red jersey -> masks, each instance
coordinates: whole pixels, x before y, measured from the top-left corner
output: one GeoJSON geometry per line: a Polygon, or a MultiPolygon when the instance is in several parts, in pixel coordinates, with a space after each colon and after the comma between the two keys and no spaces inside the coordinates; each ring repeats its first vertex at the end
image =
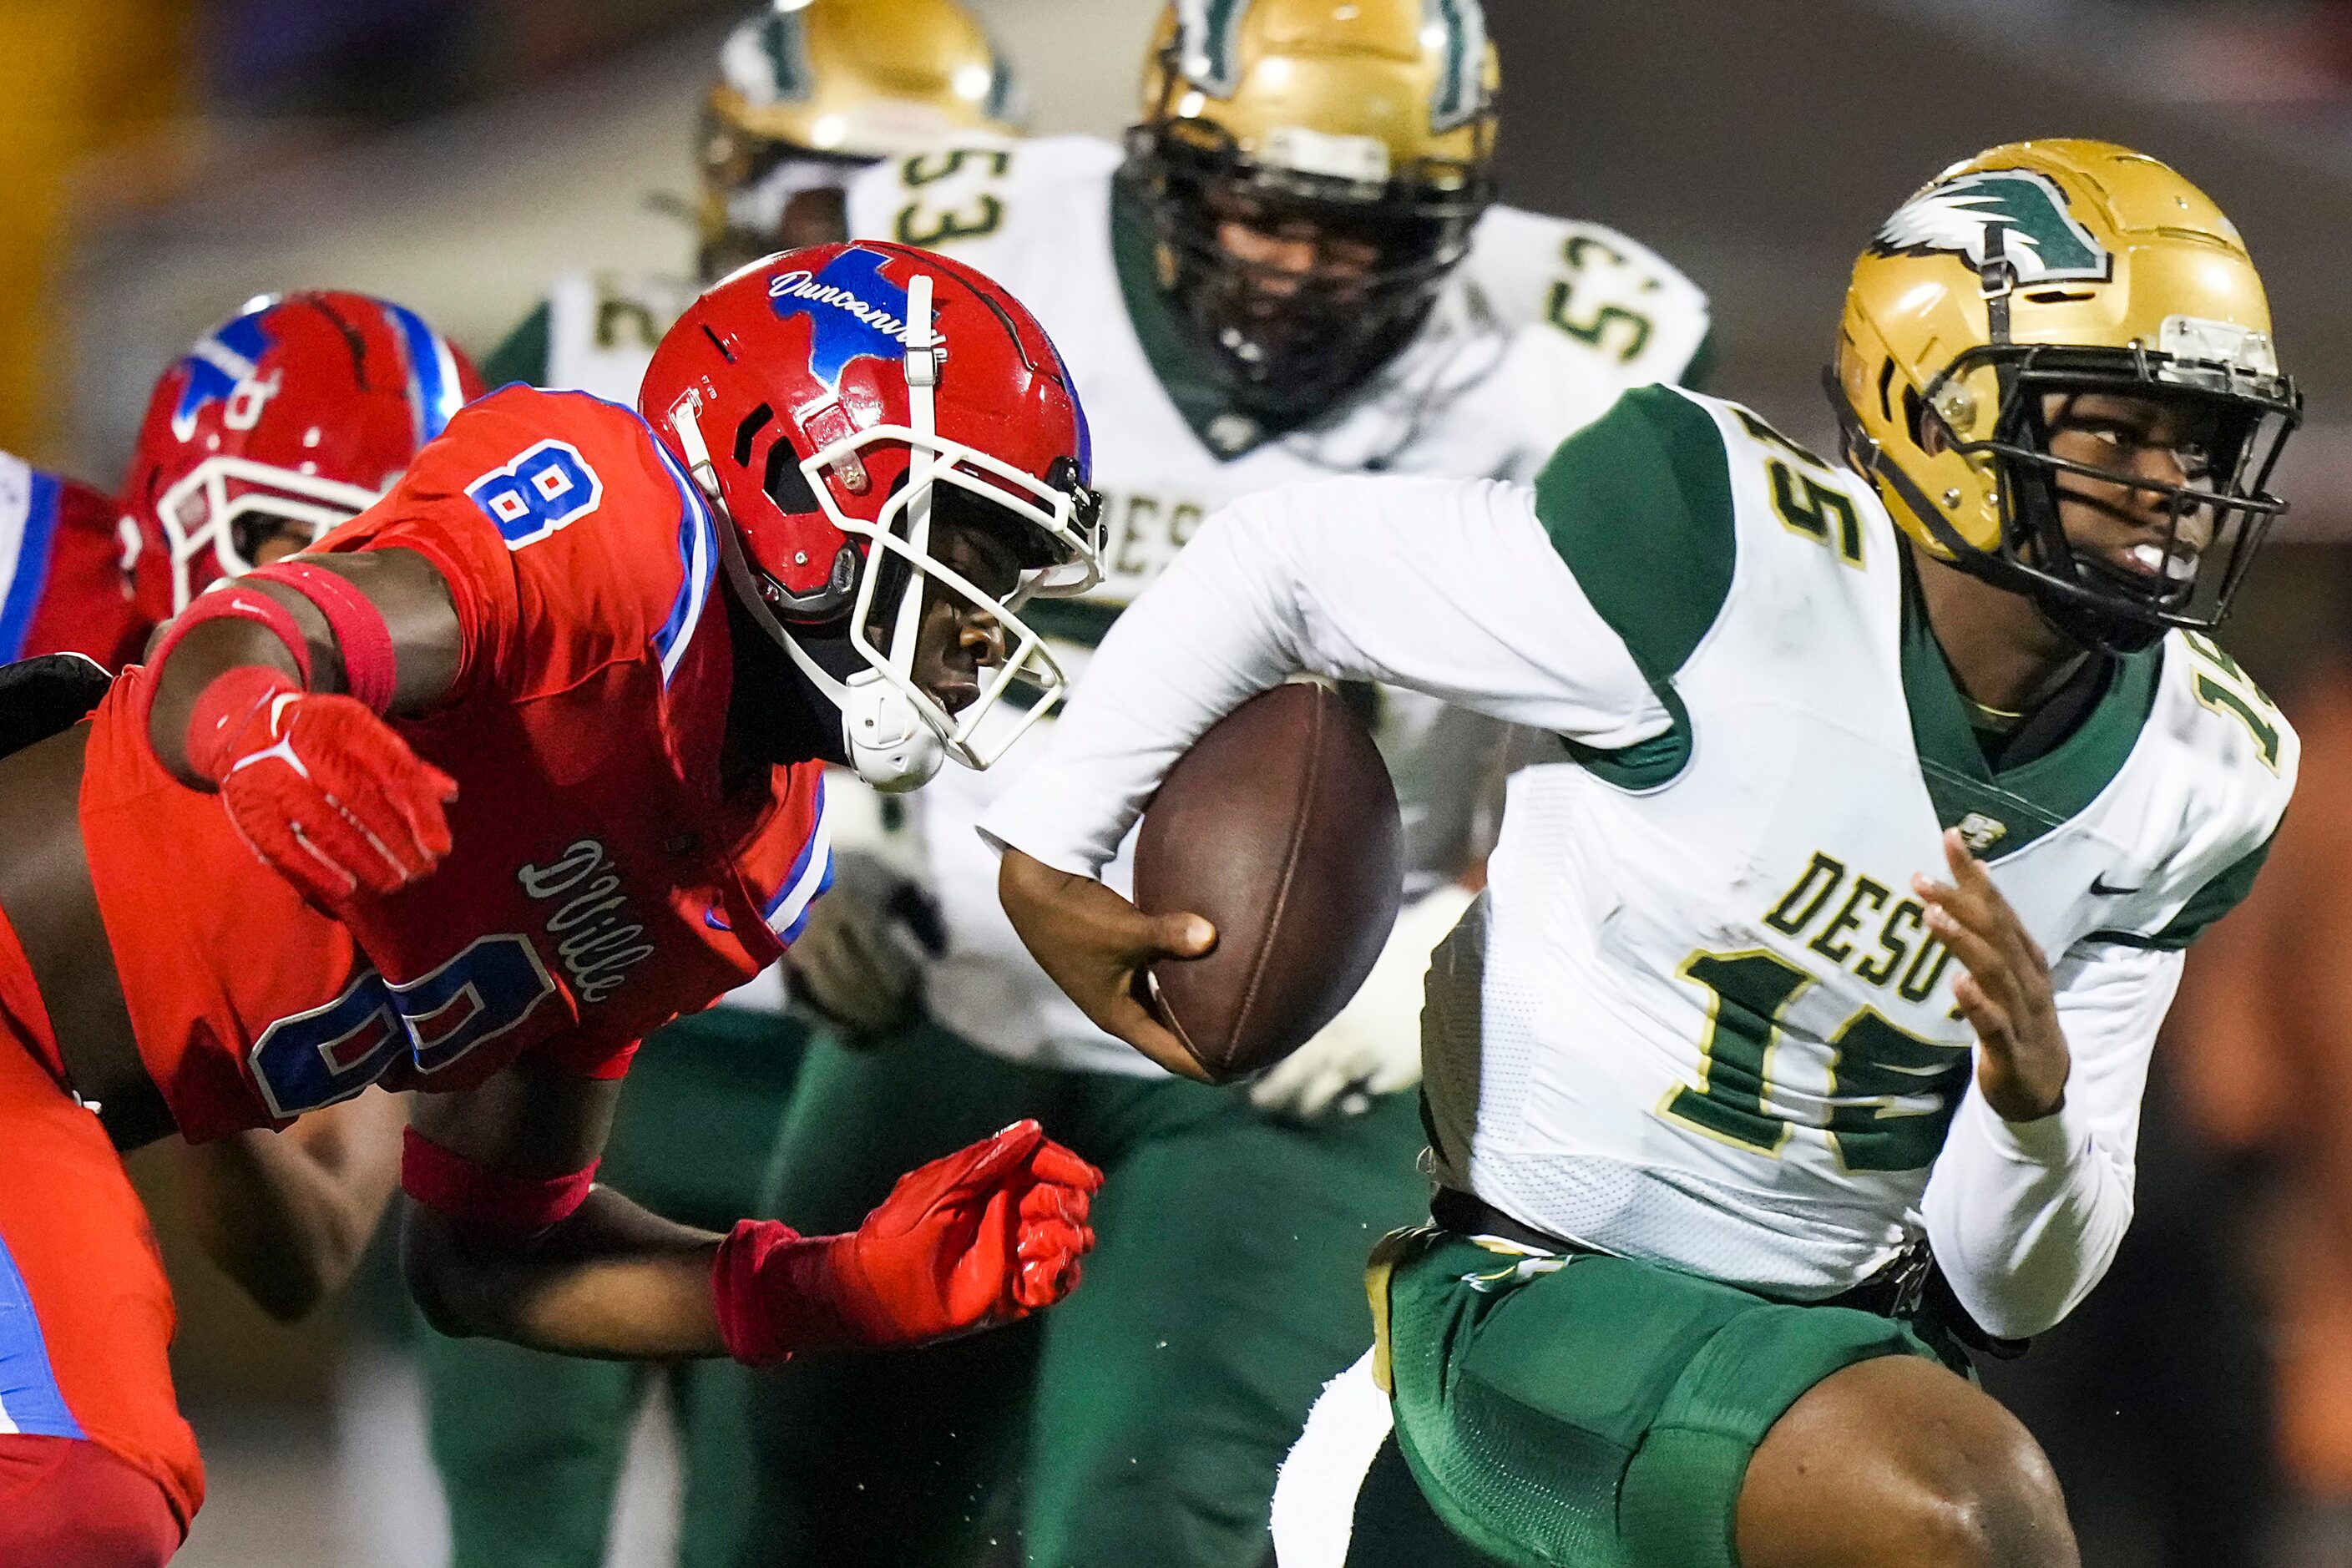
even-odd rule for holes
{"type": "Polygon", "coordinates": [[[60,651],[84,654],[112,671],[139,655],[153,625],[137,608],[118,530],[118,509],[110,499],[88,485],[35,469],[12,456],[0,452],[0,663],[60,651]]]}
{"type": "Polygon", "coordinates": [[[366,1088],[467,1089],[518,1059],[597,1076],[618,1076],[639,1037],[680,1014],[700,1010],[776,959],[831,874],[819,763],[769,769],[765,789],[721,797],[719,766],[733,668],[714,515],[634,412],[591,397],[511,386],[460,412],[383,500],[324,542],[324,551],[415,550],[447,579],[463,632],[459,673],[448,696],[431,714],[394,722],[416,752],[457,779],[450,854],[430,875],[388,897],[359,899],[339,924],[313,912],[240,842],[216,799],[170,781],[142,742],[146,671],[130,670],[100,705],[85,769],[81,813],[91,867],[143,1058],[189,1138],[284,1120],[366,1088]]]}

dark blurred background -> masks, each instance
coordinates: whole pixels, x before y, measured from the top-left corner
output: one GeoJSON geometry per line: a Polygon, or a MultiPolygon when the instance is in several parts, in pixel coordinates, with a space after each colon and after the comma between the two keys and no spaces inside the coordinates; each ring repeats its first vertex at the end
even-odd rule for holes
{"type": "MultiPolygon", "coordinates": [[[[2299,801],[2255,899],[2199,950],[2158,1062],[2143,1138],[2139,1222],[2112,1278],[2074,1321],[1986,1381],[2028,1416],[2059,1463],[2095,1568],[2338,1568],[2352,1563],[2352,89],[2351,0],[1486,0],[1506,67],[1504,163],[1509,200],[1620,226],[1676,261],[1713,293],[1721,355],[1714,386],[1822,441],[1830,426],[1817,384],[1850,258],[1883,215],[1937,169],[1991,142],[2039,134],[2110,137],[2159,154],[2207,188],[2240,224],[2270,284],[2283,355],[2308,390],[2309,415],[2280,476],[2294,506],[2225,639],[2297,721],[2307,748],[2299,801]]],[[[299,286],[367,289],[409,302],[481,353],[568,268],[685,272],[693,116],[736,0],[5,0],[0,43],[0,447],[111,487],[152,376],[194,334],[253,293],[299,286]]],[[[184,1563],[431,1565],[446,1550],[387,1279],[323,1326],[272,1330],[194,1263],[183,1268],[182,1384],[214,1464],[214,1494],[184,1563]]],[[[1026,79],[1033,131],[1116,133],[1124,121],[1157,0],[973,0],[1026,79]]],[[[659,1417],[648,1416],[623,1503],[615,1563],[661,1562],[675,1501],[659,1417]]],[[[150,1170],[168,1242],[171,1193],[150,1170]]]]}

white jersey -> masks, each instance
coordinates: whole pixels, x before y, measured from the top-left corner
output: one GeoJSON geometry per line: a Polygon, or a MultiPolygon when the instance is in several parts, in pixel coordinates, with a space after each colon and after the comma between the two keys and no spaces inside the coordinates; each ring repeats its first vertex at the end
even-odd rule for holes
{"type": "MultiPolygon", "coordinates": [[[[1213,510],[1240,496],[1297,480],[1370,469],[1459,477],[1528,478],[1565,434],[1597,417],[1629,386],[1684,377],[1708,336],[1705,296],[1664,260],[1613,230],[1502,208],[1490,209],[1418,333],[1331,418],[1273,440],[1240,413],[1187,416],[1168,386],[1178,347],[1148,276],[1152,242],[1139,209],[1115,206],[1119,149],[1097,140],[1072,137],[947,149],[876,166],[850,185],[847,206],[853,234],[934,247],[986,272],[1035,312],[1066,363],[1089,420],[1095,485],[1105,494],[1108,579],[1084,601],[1033,603],[1024,613],[1042,629],[1068,638],[1073,666],[1213,510]]],[[[926,980],[929,1008],[948,1027],[985,1048],[1020,1059],[1138,1074],[1160,1070],[1087,1022],[1024,951],[995,899],[995,861],[970,827],[1024,765],[1034,741],[985,775],[950,770],[924,790],[921,801],[950,948],[926,980]]],[[[1401,690],[1377,693],[1377,733],[1406,812],[1410,897],[1454,878],[1472,853],[1473,825],[1507,741],[1492,722],[1401,690]]]]}
{"type": "Polygon", "coordinates": [[[1050,744],[983,825],[995,838],[1069,870],[1090,871],[1111,856],[1169,759],[1219,714],[1294,668],[1393,681],[1568,738],[1575,761],[1526,769],[1514,778],[1486,892],[1435,956],[1423,1023],[1435,1175],[1547,1233],[1793,1297],[1831,1295],[1864,1279],[1924,1230],[1964,1302],[1993,1333],[2033,1333],[2053,1322],[2097,1279],[2129,1219],[2138,1097],[2187,942],[2245,893],[2291,793],[2298,746],[2285,721],[2214,644],[2180,634],[2105,667],[2106,686],[2071,737],[2011,770],[1990,769],[1921,612],[1895,528],[1865,480],[1811,457],[1737,406],[1661,387],[1640,390],[1562,447],[1533,486],[1351,479],[1252,497],[1214,520],[1105,644],[1050,744]],[[2051,961],[2073,1068],[2062,1111],[2028,1125],[2001,1121],[1977,1092],[1951,954],[1925,927],[1912,876],[1944,877],[1939,835],[1957,826],[2051,961]]]}
{"type": "Polygon", "coordinates": [[[634,409],[644,374],[663,334],[696,297],[696,285],[681,279],[581,272],[561,275],[551,283],[546,301],[546,345],[543,365],[537,375],[522,374],[520,378],[551,389],[583,391],[634,409]]]}

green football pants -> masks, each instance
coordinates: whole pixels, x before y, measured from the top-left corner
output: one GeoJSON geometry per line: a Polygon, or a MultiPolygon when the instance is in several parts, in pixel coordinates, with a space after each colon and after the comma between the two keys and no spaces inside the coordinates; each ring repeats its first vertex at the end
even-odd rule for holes
{"type": "Polygon", "coordinates": [[[1383,1232],[1425,1215],[1428,1192],[1414,1165],[1423,1140],[1413,1093],[1387,1096],[1363,1115],[1300,1125],[1259,1113],[1238,1088],[1019,1067],[927,1026],[884,1048],[859,1054],[825,1042],[812,1047],[779,1142],[769,1212],[808,1233],[852,1228],[902,1172],[1028,1115],[1108,1173],[1092,1216],[1099,1241],[1073,1297],[1016,1326],[908,1353],[804,1358],[751,1379],[757,1499],[745,1563],[905,1567],[1023,1562],[1042,1568],[1257,1568],[1271,1553],[1267,1518],[1276,1471],[1323,1384],[1360,1355],[1372,1331],[1361,1282],[1364,1257],[1383,1232]]]}
{"type": "MultiPolygon", "coordinates": [[[[430,1448],[447,1499],[455,1568],[602,1568],[627,1438],[650,1381],[664,1381],[683,1445],[680,1568],[724,1568],[735,1558],[748,1513],[748,1447],[743,1436],[742,1370],[725,1361],[668,1366],[558,1357],[485,1339],[451,1340],[420,1327],[416,1351],[428,1400],[430,1448]]],[[[807,1027],[797,1021],[725,1008],[677,1022],[646,1042],[630,1068],[599,1178],[651,1209],[679,1221],[722,1231],[755,1209],[761,1177],[803,1048],[807,1027]]]]}
{"type": "Polygon", "coordinates": [[[1382,1568],[1405,1562],[1375,1519],[1391,1521],[1405,1541],[1438,1537],[1426,1517],[1412,1526],[1410,1488],[1470,1551],[1423,1553],[1428,1568],[1496,1563],[1511,1568],[1737,1568],[1734,1536],[1738,1499],[1749,1460],[1774,1423],[1809,1389],[1843,1367],[1880,1355],[1917,1355],[1966,1373],[1966,1356],[1941,1329],[1837,1306],[1782,1304],[1730,1285],[1637,1260],[1596,1255],[1537,1256],[1431,1228],[1398,1239],[1382,1252],[1397,1259],[1386,1279],[1396,1441],[1365,1483],[1350,1568],[1382,1568]]]}

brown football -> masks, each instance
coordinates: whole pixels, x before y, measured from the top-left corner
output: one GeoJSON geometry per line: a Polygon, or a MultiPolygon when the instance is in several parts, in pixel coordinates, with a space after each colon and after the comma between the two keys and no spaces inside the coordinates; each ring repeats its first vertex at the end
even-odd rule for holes
{"type": "Polygon", "coordinates": [[[1205,958],[1159,962],[1149,979],[1160,1015],[1214,1081],[1229,1081],[1271,1066],[1306,1042],[1346,1005],[1372,967],[1398,915],[1402,873],[1402,830],[1393,784],[1365,726],[1329,686],[1296,681],[1250,699],[1205,732],[1169,773],[1143,816],[1135,858],[1135,902],[1147,913],[1196,912],[1214,922],[1219,942],[1205,958]]]}

